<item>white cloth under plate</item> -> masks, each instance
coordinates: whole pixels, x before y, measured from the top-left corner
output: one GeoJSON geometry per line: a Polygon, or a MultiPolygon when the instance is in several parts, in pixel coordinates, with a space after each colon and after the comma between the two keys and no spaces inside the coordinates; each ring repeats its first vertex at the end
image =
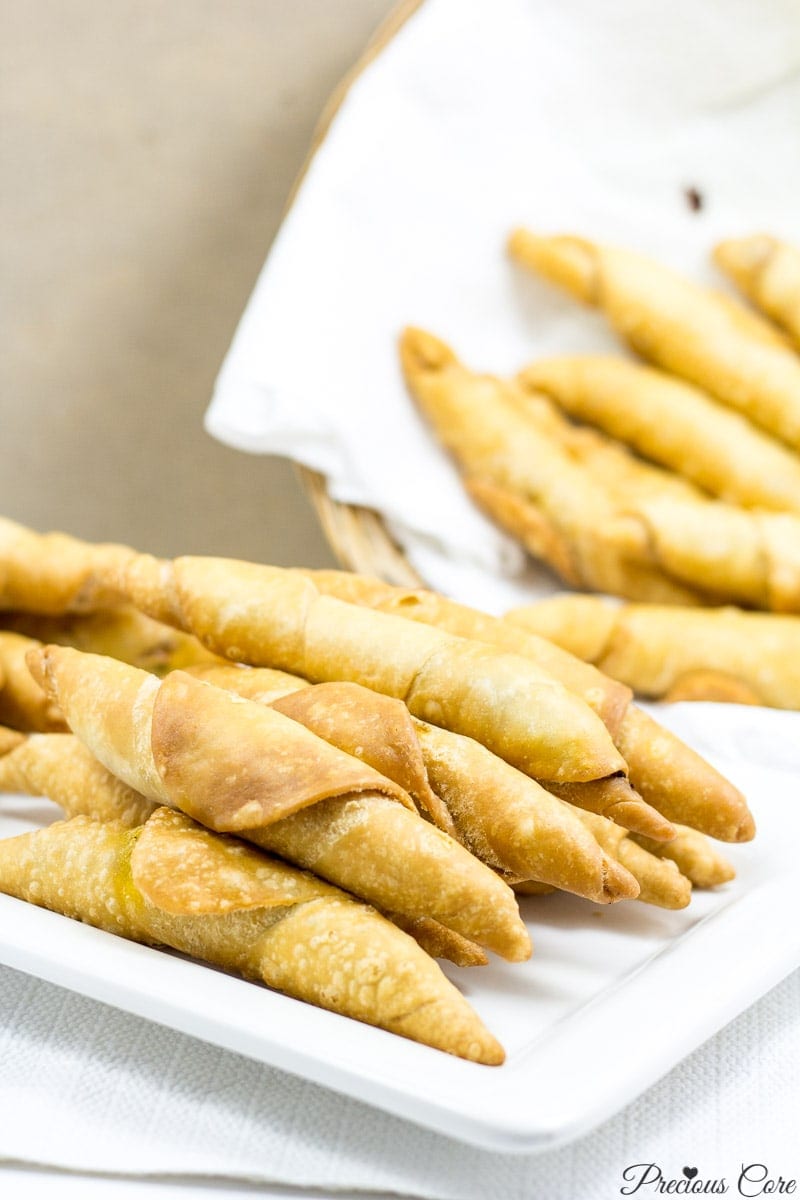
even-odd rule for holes
{"type": "Polygon", "coordinates": [[[510,228],[522,223],[543,232],[572,232],[638,249],[702,280],[724,285],[709,264],[710,248],[721,237],[765,229],[800,241],[800,9],[795,0],[504,0],[428,0],[353,85],[313,161],[267,260],[218,381],[206,426],[216,436],[247,451],[283,454],[326,474],[332,497],[374,507],[388,518],[411,559],[431,585],[496,611],[550,586],[548,575],[525,568],[523,554],[472,506],[406,394],[397,364],[396,337],[406,324],[418,324],[446,338],[471,366],[510,373],[540,354],[618,347],[600,316],[510,265],[503,248],[510,228]],[[690,187],[703,196],[699,212],[686,201],[690,187]]]}
{"type": "Polygon", "coordinates": [[[773,1173],[800,1179],[800,1153],[797,1148],[800,973],[793,974],[624,1111],[589,1136],[558,1151],[531,1158],[473,1150],[292,1077],[5,968],[0,968],[0,1160],[54,1165],[70,1169],[126,1175],[190,1175],[284,1183],[298,1186],[388,1192],[434,1200],[605,1200],[618,1195],[627,1165],[656,1162],[667,1178],[681,1177],[682,1166],[697,1166],[702,1177],[735,1179],[743,1162],[764,1162],[773,1173]]]}

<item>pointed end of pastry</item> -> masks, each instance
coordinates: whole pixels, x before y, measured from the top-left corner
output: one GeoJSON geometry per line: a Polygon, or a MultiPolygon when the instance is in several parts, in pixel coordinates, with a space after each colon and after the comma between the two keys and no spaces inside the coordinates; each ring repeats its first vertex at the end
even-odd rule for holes
{"type": "Polygon", "coordinates": [[[0,726],[0,758],[5,756],[26,740],[26,735],[15,730],[0,726]]]}
{"type": "Polygon", "coordinates": [[[613,821],[631,831],[658,841],[668,841],[673,839],[676,833],[674,825],[657,810],[642,799],[637,797],[614,804],[604,814],[613,821]]]}
{"type": "Polygon", "coordinates": [[[405,377],[410,382],[422,376],[436,374],[457,361],[455,354],[445,343],[430,333],[415,327],[407,327],[402,333],[399,344],[400,360],[405,377]]]}
{"type": "Polygon", "coordinates": [[[765,265],[773,249],[773,238],[762,234],[743,238],[729,239],[721,242],[714,248],[713,257],[715,264],[739,285],[746,287],[755,278],[765,265]]]}
{"type": "Polygon", "coordinates": [[[497,952],[506,960],[512,962],[521,962],[529,960],[533,951],[533,946],[527,929],[520,920],[504,939],[502,948],[498,947],[497,952]]]}
{"type": "Polygon", "coordinates": [[[36,682],[50,698],[54,698],[53,692],[52,675],[53,653],[59,648],[52,646],[35,645],[26,653],[25,660],[29,671],[36,682]]]}
{"type": "Polygon", "coordinates": [[[755,836],[756,832],[756,827],[754,819],[748,808],[745,811],[740,822],[735,831],[735,835],[731,840],[734,842],[744,842],[752,840],[755,836]]]}
{"type": "Polygon", "coordinates": [[[501,1065],[505,1060],[505,1051],[499,1042],[488,1030],[460,994],[454,990],[449,997],[431,1001],[392,1021],[392,1031],[434,1048],[439,1049],[472,1062],[494,1066],[501,1065]]]}
{"type": "Polygon", "coordinates": [[[601,896],[597,899],[602,903],[612,903],[622,900],[639,898],[640,890],[640,885],[634,876],[621,863],[610,857],[604,855],[603,891],[601,896]]]}
{"type": "Polygon", "coordinates": [[[511,257],[525,267],[567,290],[577,299],[586,303],[593,304],[597,302],[598,294],[597,249],[592,243],[577,237],[564,235],[543,237],[534,234],[522,227],[513,231],[508,240],[508,250],[511,257]]]}
{"type": "Polygon", "coordinates": [[[116,582],[120,591],[131,604],[150,617],[163,623],[178,628],[182,627],[181,606],[176,592],[173,563],[145,554],[137,555],[120,567],[116,582]]]}

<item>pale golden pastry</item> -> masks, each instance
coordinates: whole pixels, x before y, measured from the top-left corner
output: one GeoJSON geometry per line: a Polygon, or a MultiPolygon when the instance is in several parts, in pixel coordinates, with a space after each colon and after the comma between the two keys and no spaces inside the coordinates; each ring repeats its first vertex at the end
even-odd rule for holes
{"type": "MultiPolygon", "coordinates": [[[[68,817],[83,815],[102,821],[120,821],[131,829],[143,824],[159,806],[156,802],[148,800],[112,775],[73,734],[61,733],[21,735],[0,727],[0,791],[46,797],[58,805],[68,817]]],[[[434,956],[447,958],[459,966],[485,965],[488,960],[479,946],[428,917],[409,917],[396,913],[383,913],[434,956]]]]}
{"type": "Polygon", "coordinates": [[[519,376],[520,384],[535,397],[542,392],[573,418],[593,425],[630,446],[640,454],[690,480],[710,494],[739,505],[800,513],[800,460],[784,446],[752,425],[747,419],[715,401],[703,391],[669,375],[619,357],[595,355],[579,355],[543,360],[525,369],[519,376]]]}
{"type": "Polygon", "coordinates": [[[86,612],[114,606],[121,598],[113,582],[114,573],[136,552],[127,547],[114,544],[90,544],[61,533],[38,534],[15,522],[0,517],[0,608],[54,615],[71,612],[86,612]]]}
{"type": "MultiPolygon", "coordinates": [[[[708,834],[730,841],[749,840],[754,834],[754,825],[743,795],[699,755],[629,702],[631,693],[608,688],[608,678],[600,672],[577,668],[576,651],[583,658],[582,646],[566,646],[573,654],[560,653],[546,638],[552,636],[549,629],[536,630],[545,636],[531,638],[528,625],[523,631],[512,613],[508,619],[495,618],[424,589],[408,590],[347,572],[326,571],[310,573],[320,591],[354,602],[401,614],[406,619],[440,626],[450,632],[480,640],[531,658],[578,694],[602,716],[629,766],[631,784],[644,799],[636,801],[625,780],[613,777],[597,783],[545,785],[579,806],[609,816],[648,836],[669,839],[674,832],[668,820],[695,823],[708,834]]],[[[593,624],[579,622],[576,629],[584,640],[590,636],[593,624]]]]}
{"type": "Polygon", "coordinates": [[[0,616],[0,629],[11,630],[44,642],[71,646],[82,651],[106,655],[160,675],[195,664],[221,662],[219,658],[203,648],[196,638],[149,618],[131,606],[120,605],[114,608],[85,613],[70,613],[54,616],[25,612],[3,612],[0,616]]]}
{"type": "Polygon", "coordinates": [[[33,671],[64,712],[70,727],[106,768],[146,798],[179,808],[218,832],[235,832],[386,910],[412,917],[429,917],[512,960],[527,958],[531,944],[509,887],[458,843],[418,816],[407,793],[372,768],[322,741],[301,725],[266,706],[248,701],[178,670],[159,682],[155,677],[118,661],[53,645],[31,657],[33,671]]]}
{"type": "Polygon", "coordinates": [[[523,265],[570,291],[577,299],[600,308],[614,328],[641,356],[701,387],[795,449],[800,448],[800,361],[773,327],[726,296],[697,285],[653,261],[621,249],[601,245],[573,236],[540,237],[520,228],[510,237],[510,254],[523,265]]]}
{"type": "Polygon", "coordinates": [[[733,865],[721,854],[707,837],[693,829],[678,824],[675,838],[667,842],[656,842],[638,835],[631,835],[631,840],[640,845],[651,854],[673,861],[683,875],[689,879],[693,886],[704,888],[712,888],[732,880],[735,876],[733,865]]]}
{"type": "Polygon", "coordinates": [[[738,286],[743,293],[767,315],[783,327],[796,344],[800,346],[800,248],[765,234],[726,240],[717,245],[714,251],[714,261],[738,286]]]}
{"type": "Polygon", "coordinates": [[[6,755],[26,741],[26,735],[18,731],[0,726],[0,756],[6,755]]]}
{"type": "Polygon", "coordinates": [[[156,801],[149,800],[112,774],[96,759],[87,746],[71,733],[41,733],[22,736],[16,744],[8,744],[4,749],[0,730],[0,792],[15,793],[48,798],[60,807],[67,817],[82,815],[105,821],[121,821],[131,828],[143,824],[158,806],[156,801]]]}
{"type": "MultiPolygon", "coordinates": [[[[710,597],[786,612],[800,611],[800,514],[753,511],[702,498],[701,492],[662,484],[667,473],[640,467],[628,471],[618,487],[593,476],[586,463],[571,453],[565,440],[544,432],[540,423],[525,416],[525,400],[518,385],[474,374],[461,365],[448,348],[429,335],[410,330],[404,335],[401,351],[409,387],[443,441],[467,474],[467,485],[474,495],[476,478],[488,479],[501,503],[494,513],[502,521],[505,505],[509,529],[519,516],[518,533],[525,539],[525,512],[535,509],[534,540],[528,548],[547,557],[546,535],[558,545],[558,556],[550,549],[548,561],[573,586],[663,602],[691,602],[691,594],[671,597],[631,586],[638,579],[671,579],[682,589],[697,589],[706,601],[710,597]]],[[[493,508],[492,493],[483,497],[484,507],[493,508]]]]}
{"type": "Polygon", "coordinates": [[[48,697],[30,673],[26,661],[26,656],[29,650],[38,646],[38,642],[18,634],[0,631],[0,723],[25,732],[34,731],[63,730],[67,727],[58,706],[48,697]]]}
{"type": "MultiPolygon", "coordinates": [[[[406,789],[434,820],[435,805],[441,806],[454,834],[476,856],[508,877],[536,877],[601,903],[628,897],[635,883],[601,852],[574,814],[539,785],[473,740],[410,717],[406,709],[386,720],[387,706],[400,704],[353,684],[308,685],[298,678],[260,668],[241,669],[222,666],[196,669],[208,680],[252,698],[258,696],[340,748],[357,755],[406,789]],[[376,717],[384,730],[392,730],[387,756],[385,736],[374,735],[376,717]]],[[[644,827],[671,837],[673,830],[666,822],[645,821],[644,827]]],[[[563,785],[579,791],[594,785],[563,785]]],[[[612,780],[621,786],[631,792],[625,780],[612,780]]]]}
{"type": "Polygon", "coordinates": [[[139,829],[78,817],[30,834],[0,841],[0,890],[132,940],[167,946],[255,980],[297,998],[477,1062],[500,1064],[504,1051],[439,968],[413,941],[380,915],[332,887],[233,839],[209,832],[180,813],[161,808],[139,829]]]}
{"type": "Polygon", "coordinates": [[[287,670],[316,682],[351,680],[404,701],[414,716],[473,738],[533,777],[563,780],[595,779],[625,770],[625,765],[598,716],[577,697],[532,662],[473,641],[321,595],[311,581],[292,571],[223,559],[180,558],[169,564],[141,555],[125,573],[124,586],[130,600],[145,611],[196,634],[206,646],[235,660],[287,670]]]}
{"type": "Polygon", "coordinates": [[[644,696],[659,699],[715,700],[765,705],[785,709],[800,709],[800,618],[749,612],[734,608],[709,609],[632,605],[617,606],[598,597],[563,595],[509,612],[508,621],[535,631],[584,658],[644,696]]]}
{"type": "Polygon", "coordinates": [[[618,860],[636,879],[639,885],[638,899],[645,903],[668,909],[680,909],[687,906],[691,899],[691,882],[679,869],[677,864],[669,858],[648,852],[623,829],[603,817],[583,811],[581,817],[596,839],[608,853],[616,856],[618,860]]]}
{"type": "MultiPolygon", "coordinates": [[[[408,388],[443,444],[454,457],[465,478],[465,486],[479,505],[571,586],[651,598],[654,594],[677,602],[695,600],[690,580],[668,579],[649,545],[648,533],[635,511],[639,501],[664,494],[664,487],[654,488],[653,479],[664,482],[665,474],[641,465],[634,470],[629,457],[622,492],[610,486],[606,467],[595,478],[587,464],[585,437],[579,449],[554,424],[552,411],[545,420],[532,419],[529,399],[517,383],[474,373],[460,363],[448,346],[426,332],[408,328],[401,338],[400,355],[408,388]]],[[[680,499],[674,492],[674,484],[667,484],[669,498],[680,499]]]]}

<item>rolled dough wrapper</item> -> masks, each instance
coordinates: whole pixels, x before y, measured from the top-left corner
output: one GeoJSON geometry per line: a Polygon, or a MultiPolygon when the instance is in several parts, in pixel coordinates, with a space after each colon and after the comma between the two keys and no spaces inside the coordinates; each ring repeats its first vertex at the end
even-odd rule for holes
{"type": "MultiPolygon", "coordinates": [[[[119,821],[131,829],[144,824],[158,806],[121,782],[96,760],[87,747],[72,734],[63,733],[23,735],[0,729],[0,791],[47,797],[59,806],[68,817],[83,815],[102,821],[119,821]]],[[[432,956],[446,958],[460,966],[485,965],[488,960],[480,947],[428,917],[411,918],[395,913],[383,913],[412,937],[432,956]]]]}
{"type": "Polygon", "coordinates": [[[24,732],[66,729],[64,719],[57,705],[46,694],[31,674],[26,661],[26,654],[40,643],[15,633],[0,631],[0,723],[24,732]]]}
{"type": "Polygon", "coordinates": [[[130,598],[138,606],[197,634],[207,646],[236,660],[290,671],[314,682],[351,681],[405,701],[414,716],[473,737],[526,773],[543,778],[572,779],[602,778],[626,768],[597,715],[546,672],[528,660],[394,616],[322,596],[310,580],[290,571],[221,559],[185,558],[166,564],[143,556],[133,564],[125,582],[130,598]]]}
{"type": "Polygon", "coordinates": [[[598,245],[585,239],[568,236],[540,237],[519,229],[510,237],[510,252],[521,264],[570,291],[576,298],[601,309],[617,333],[641,356],[702,388],[796,450],[800,447],[800,362],[772,326],[722,294],[694,284],[657,263],[624,250],[598,245]]]}
{"type": "Polygon", "coordinates": [[[635,877],[639,885],[638,899],[645,903],[668,909],[682,909],[691,902],[691,882],[680,871],[674,861],[649,853],[623,829],[601,816],[583,811],[580,816],[598,842],[612,855],[635,877]]]}
{"type": "MultiPolygon", "coordinates": [[[[260,668],[199,668],[205,678],[253,697],[258,695],[338,747],[354,752],[406,788],[412,796],[431,794],[447,815],[456,835],[476,857],[507,875],[527,878],[532,872],[564,889],[604,903],[628,896],[635,882],[607,858],[573,814],[539,785],[471,739],[411,718],[403,705],[353,684],[308,685],[298,678],[260,668]],[[370,736],[376,717],[384,729],[393,728],[391,762],[378,737],[370,736]],[[383,720],[388,705],[403,709],[388,726],[383,720]],[[350,703],[339,703],[343,693],[350,703]],[[280,698],[288,687],[290,695],[280,698]]],[[[571,785],[578,789],[593,785],[571,785]]]]}
{"type": "Polygon", "coordinates": [[[525,369],[518,378],[526,391],[545,394],[572,418],[584,421],[627,444],[643,456],[686,477],[708,493],[737,505],[800,513],[800,461],[781,444],[755,427],[743,415],[731,411],[697,388],[660,371],[614,356],[585,355],[542,360],[525,369]]]}
{"type": "Polygon", "coordinates": [[[746,296],[768,316],[782,326],[796,344],[800,347],[800,249],[769,235],[761,234],[721,242],[714,250],[714,261],[737,285],[746,296]]]}
{"type": "Polygon", "coordinates": [[[721,854],[707,837],[697,831],[678,824],[675,838],[667,842],[656,842],[638,835],[631,835],[631,840],[653,855],[673,861],[681,873],[689,879],[693,886],[704,888],[714,888],[735,878],[734,866],[721,854]]]}
{"type": "Polygon", "coordinates": [[[0,726],[0,756],[5,756],[25,742],[26,738],[25,734],[15,730],[0,726]]]}
{"type": "MultiPolygon", "coordinates": [[[[507,648],[514,643],[519,654],[531,656],[602,714],[620,747],[624,744],[632,784],[638,793],[646,788],[646,799],[637,798],[624,779],[613,778],[595,783],[546,785],[577,806],[606,815],[650,837],[671,838],[674,833],[662,805],[686,824],[698,821],[707,832],[733,840],[746,840],[754,835],[754,826],[743,796],[720,774],[679,739],[627,702],[630,693],[609,693],[604,690],[605,676],[595,671],[589,676],[573,670],[576,660],[572,653],[558,655],[556,648],[541,638],[529,642],[520,626],[558,642],[557,629],[535,626],[535,614],[547,605],[516,610],[505,619],[492,617],[424,590],[410,591],[346,572],[314,572],[313,577],[320,590],[357,603],[386,608],[410,620],[442,625],[445,629],[507,648]],[[699,797],[703,799],[707,811],[698,812],[699,797]],[[526,621],[525,612],[533,614],[532,621],[526,621]]],[[[578,631],[583,644],[566,644],[566,650],[583,654],[587,642],[595,637],[596,620],[586,618],[569,627],[572,639],[578,631]]],[[[570,603],[597,604],[593,597],[572,597],[570,603]]]]}
{"type": "Polygon", "coordinates": [[[167,946],[255,980],[297,998],[477,1062],[500,1064],[504,1056],[500,1046],[437,966],[411,939],[375,912],[328,885],[236,841],[207,831],[182,814],[159,808],[144,826],[132,831],[120,823],[102,823],[81,817],[0,842],[0,888],[5,892],[136,941],[167,946]]]}
{"type": "Polygon", "coordinates": [[[146,616],[131,606],[120,605],[115,608],[86,613],[70,613],[54,616],[22,612],[4,612],[0,618],[0,624],[3,628],[20,633],[44,643],[67,645],[86,652],[106,655],[160,675],[192,665],[224,661],[203,648],[196,638],[146,616]]]}
{"type": "Polygon", "coordinates": [[[766,705],[779,708],[800,710],[800,618],[749,612],[734,608],[707,609],[661,606],[613,605],[598,597],[561,595],[511,612],[508,620],[521,623],[595,663],[598,668],[625,682],[638,693],[651,698],[713,700],[766,705]]]}
{"type": "Polygon", "coordinates": [[[5,518],[0,518],[0,608],[54,615],[70,612],[86,612],[115,605],[122,599],[114,583],[116,575],[126,560],[135,557],[135,551],[125,546],[113,544],[90,544],[61,533],[39,534],[5,518]]]}
{"type": "Polygon", "coordinates": [[[530,942],[509,887],[454,840],[418,817],[407,794],[372,768],[322,741],[302,726],[270,708],[248,701],[178,671],[161,681],[126,664],[52,645],[33,659],[33,668],[50,694],[58,697],[71,728],[111,772],[145,797],[178,808],[219,832],[235,832],[325,877],[385,910],[413,917],[430,917],[513,960],[530,956],[530,942]]]}
{"type": "MultiPolygon", "coordinates": [[[[653,555],[647,528],[629,509],[641,499],[664,494],[675,496],[676,481],[623,455],[625,472],[619,471],[620,450],[604,446],[598,466],[595,444],[582,435],[577,447],[574,434],[565,434],[563,421],[552,411],[535,420],[520,385],[467,370],[445,344],[426,332],[408,328],[401,339],[400,355],[408,388],[446,449],[455,457],[469,494],[491,517],[571,585],[642,598],[668,593],[671,600],[696,599],[686,581],[665,581],[663,569],[653,555]],[[609,472],[609,454],[614,460],[609,472]]],[[[678,484],[682,497],[687,485],[678,484]]]]}

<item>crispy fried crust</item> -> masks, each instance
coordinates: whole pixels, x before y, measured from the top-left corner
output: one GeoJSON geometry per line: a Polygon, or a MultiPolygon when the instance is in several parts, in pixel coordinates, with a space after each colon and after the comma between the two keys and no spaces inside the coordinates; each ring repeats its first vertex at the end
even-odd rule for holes
{"type": "Polygon", "coordinates": [[[601,308],[615,330],[642,356],[705,390],[793,448],[800,448],[800,363],[773,326],[725,296],[696,285],[654,262],[626,251],[571,237],[540,237],[519,229],[510,240],[510,254],[525,266],[569,290],[578,299],[601,308]]]}
{"type": "Polygon", "coordinates": [[[433,961],[412,940],[378,914],[327,885],[251,849],[199,828],[184,815],[160,808],[142,830],[130,831],[123,824],[101,823],[81,817],[0,843],[0,887],[3,891],[134,940],[165,945],[265,983],[293,996],[474,1061],[498,1065],[505,1057],[500,1046],[433,961]]]}

